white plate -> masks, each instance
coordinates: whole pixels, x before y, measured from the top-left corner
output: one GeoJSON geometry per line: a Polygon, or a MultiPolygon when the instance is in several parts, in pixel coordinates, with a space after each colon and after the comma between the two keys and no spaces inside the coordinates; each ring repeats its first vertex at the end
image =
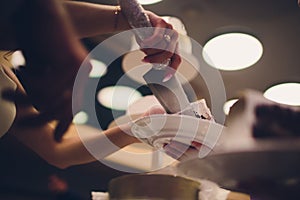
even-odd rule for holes
{"type": "Polygon", "coordinates": [[[156,148],[162,148],[166,144],[173,140],[189,145],[193,141],[203,144],[212,149],[217,142],[224,128],[224,126],[208,120],[205,120],[190,116],[182,115],[157,114],[159,115],[153,115],[142,118],[134,122],[131,129],[133,134],[140,139],[156,148]]]}

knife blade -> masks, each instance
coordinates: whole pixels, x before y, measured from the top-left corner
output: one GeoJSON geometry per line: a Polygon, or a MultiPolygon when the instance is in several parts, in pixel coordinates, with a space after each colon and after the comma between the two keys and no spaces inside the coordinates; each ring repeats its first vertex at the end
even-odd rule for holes
{"type": "Polygon", "coordinates": [[[194,116],[200,118],[199,114],[195,111],[194,111],[182,86],[179,80],[175,74],[172,78],[165,82],[162,81],[165,74],[165,70],[158,70],[153,68],[146,72],[143,77],[153,94],[157,99],[166,111],[167,113],[172,114],[178,113],[186,115],[194,116]]]}

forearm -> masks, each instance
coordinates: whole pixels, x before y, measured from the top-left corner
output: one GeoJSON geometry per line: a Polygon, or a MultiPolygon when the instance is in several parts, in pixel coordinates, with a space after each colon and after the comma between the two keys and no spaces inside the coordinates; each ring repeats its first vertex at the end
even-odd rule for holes
{"type": "Polygon", "coordinates": [[[116,15],[116,6],[103,5],[83,2],[65,1],[64,5],[69,15],[73,25],[77,33],[79,38],[85,37],[114,32],[125,30],[128,30],[130,27],[127,21],[124,16],[120,13],[116,15]]]}
{"type": "MultiPolygon", "coordinates": [[[[138,141],[136,139],[128,135],[121,129],[117,127],[117,128],[110,129],[102,132],[97,129],[91,127],[83,126],[76,127],[72,125],[67,132],[60,143],[55,142],[53,138],[53,127],[49,124],[44,126],[33,128],[14,128],[12,132],[19,140],[35,152],[41,157],[49,163],[60,168],[65,168],[74,165],[83,164],[95,161],[98,159],[102,159],[108,155],[118,150],[123,147],[138,141]]],[[[124,125],[125,129],[128,129],[127,125],[124,125]]]]}

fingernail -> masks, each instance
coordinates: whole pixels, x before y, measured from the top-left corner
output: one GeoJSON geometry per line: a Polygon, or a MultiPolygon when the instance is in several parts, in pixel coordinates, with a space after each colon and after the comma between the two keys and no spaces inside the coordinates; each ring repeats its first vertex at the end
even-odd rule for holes
{"type": "Polygon", "coordinates": [[[162,82],[166,82],[170,80],[173,76],[173,73],[167,73],[163,80],[162,81],[162,82]]]}

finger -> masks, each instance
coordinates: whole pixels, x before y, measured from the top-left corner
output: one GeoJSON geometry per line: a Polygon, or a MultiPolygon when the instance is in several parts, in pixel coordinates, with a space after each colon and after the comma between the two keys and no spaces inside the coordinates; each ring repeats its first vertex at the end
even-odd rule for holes
{"type": "Polygon", "coordinates": [[[189,149],[190,145],[184,144],[184,143],[173,140],[170,143],[165,146],[165,148],[171,148],[176,151],[182,154],[185,152],[189,149]]]}
{"type": "Polygon", "coordinates": [[[143,61],[147,62],[152,63],[160,64],[165,62],[167,59],[172,57],[173,56],[173,52],[165,51],[161,51],[155,54],[149,55],[144,57],[143,61]]]}
{"type": "Polygon", "coordinates": [[[164,149],[163,151],[169,156],[176,160],[180,160],[178,159],[182,156],[180,155],[178,155],[171,150],[173,149],[164,149]]]}
{"type": "Polygon", "coordinates": [[[163,149],[164,152],[171,157],[177,160],[178,160],[183,156],[185,155],[181,152],[180,152],[176,149],[169,145],[166,145],[163,149]]]}
{"type": "MultiPolygon", "coordinates": [[[[166,50],[163,49],[153,48],[145,48],[140,50],[142,51],[147,55],[145,57],[149,55],[154,55],[160,53],[161,53],[166,50]]],[[[150,62],[148,61],[144,60],[147,62],[150,62]]]]}
{"type": "Polygon", "coordinates": [[[194,149],[200,150],[200,149],[202,145],[201,143],[194,141],[191,142],[191,147],[196,148],[194,149]]]}
{"type": "MultiPolygon", "coordinates": [[[[178,40],[178,33],[171,29],[163,29],[159,35],[154,36],[150,38],[146,39],[141,42],[141,46],[142,52],[143,50],[145,54],[150,55],[155,54],[161,50],[168,50],[168,47],[170,43],[174,43],[176,44],[178,40]]],[[[171,52],[174,52],[174,49],[172,49],[171,52]]]]}
{"type": "Polygon", "coordinates": [[[163,109],[164,108],[158,105],[152,107],[148,110],[142,115],[143,117],[146,116],[157,114],[164,114],[167,112],[163,109]]]}
{"type": "Polygon", "coordinates": [[[175,50],[176,45],[178,41],[178,33],[175,31],[171,29],[164,29],[164,31],[160,33],[156,36],[145,40],[142,42],[141,47],[147,55],[156,54],[157,51],[164,50],[164,51],[168,51],[173,53],[175,50]]]}
{"type": "Polygon", "coordinates": [[[177,160],[181,161],[185,161],[199,157],[198,156],[198,152],[200,152],[194,149],[189,149],[184,152],[181,152],[176,149],[177,148],[172,148],[171,146],[169,147],[164,148],[164,152],[168,155],[177,160]]]}
{"type": "Polygon", "coordinates": [[[153,47],[157,46],[158,43],[165,39],[164,35],[169,35],[171,37],[175,31],[173,29],[172,25],[168,24],[165,22],[164,21],[164,25],[160,24],[155,26],[154,32],[153,33],[150,37],[143,40],[140,44],[141,47],[153,47]]]}
{"type": "Polygon", "coordinates": [[[176,51],[171,58],[171,63],[170,61],[169,67],[166,68],[164,77],[163,82],[166,82],[172,78],[176,72],[176,71],[178,68],[181,62],[181,58],[178,54],[177,51],[176,51]]]}
{"type": "Polygon", "coordinates": [[[179,66],[182,61],[182,60],[179,54],[178,49],[178,44],[177,42],[175,49],[175,51],[171,58],[171,62],[170,67],[174,69],[175,70],[177,70],[179,66]]]}
{"type": "Polygon", "coordinates": [[[161,41],[163,38],[164,33],[165,35],[166,29],[170,29],[171,30],[173,29],[172,25],[171,25],[167,23],[162,19],[160,19],[158,23],[153,24],[154,28],[153,34],[148,38],[144,39],[141,44],[141,46],[145,45],[148,46],[152,46],[153,44],[153,42],[158,43],[154,41],[156,41],[161,41]]]}
{"type": "Polygon", "coordinates": [[[149,11],[146,11],[150,19],[152,26],[155,27],[163,28],[172,27],[172,25],[168,23],[162,18],[154,13],[149,11]]]}

